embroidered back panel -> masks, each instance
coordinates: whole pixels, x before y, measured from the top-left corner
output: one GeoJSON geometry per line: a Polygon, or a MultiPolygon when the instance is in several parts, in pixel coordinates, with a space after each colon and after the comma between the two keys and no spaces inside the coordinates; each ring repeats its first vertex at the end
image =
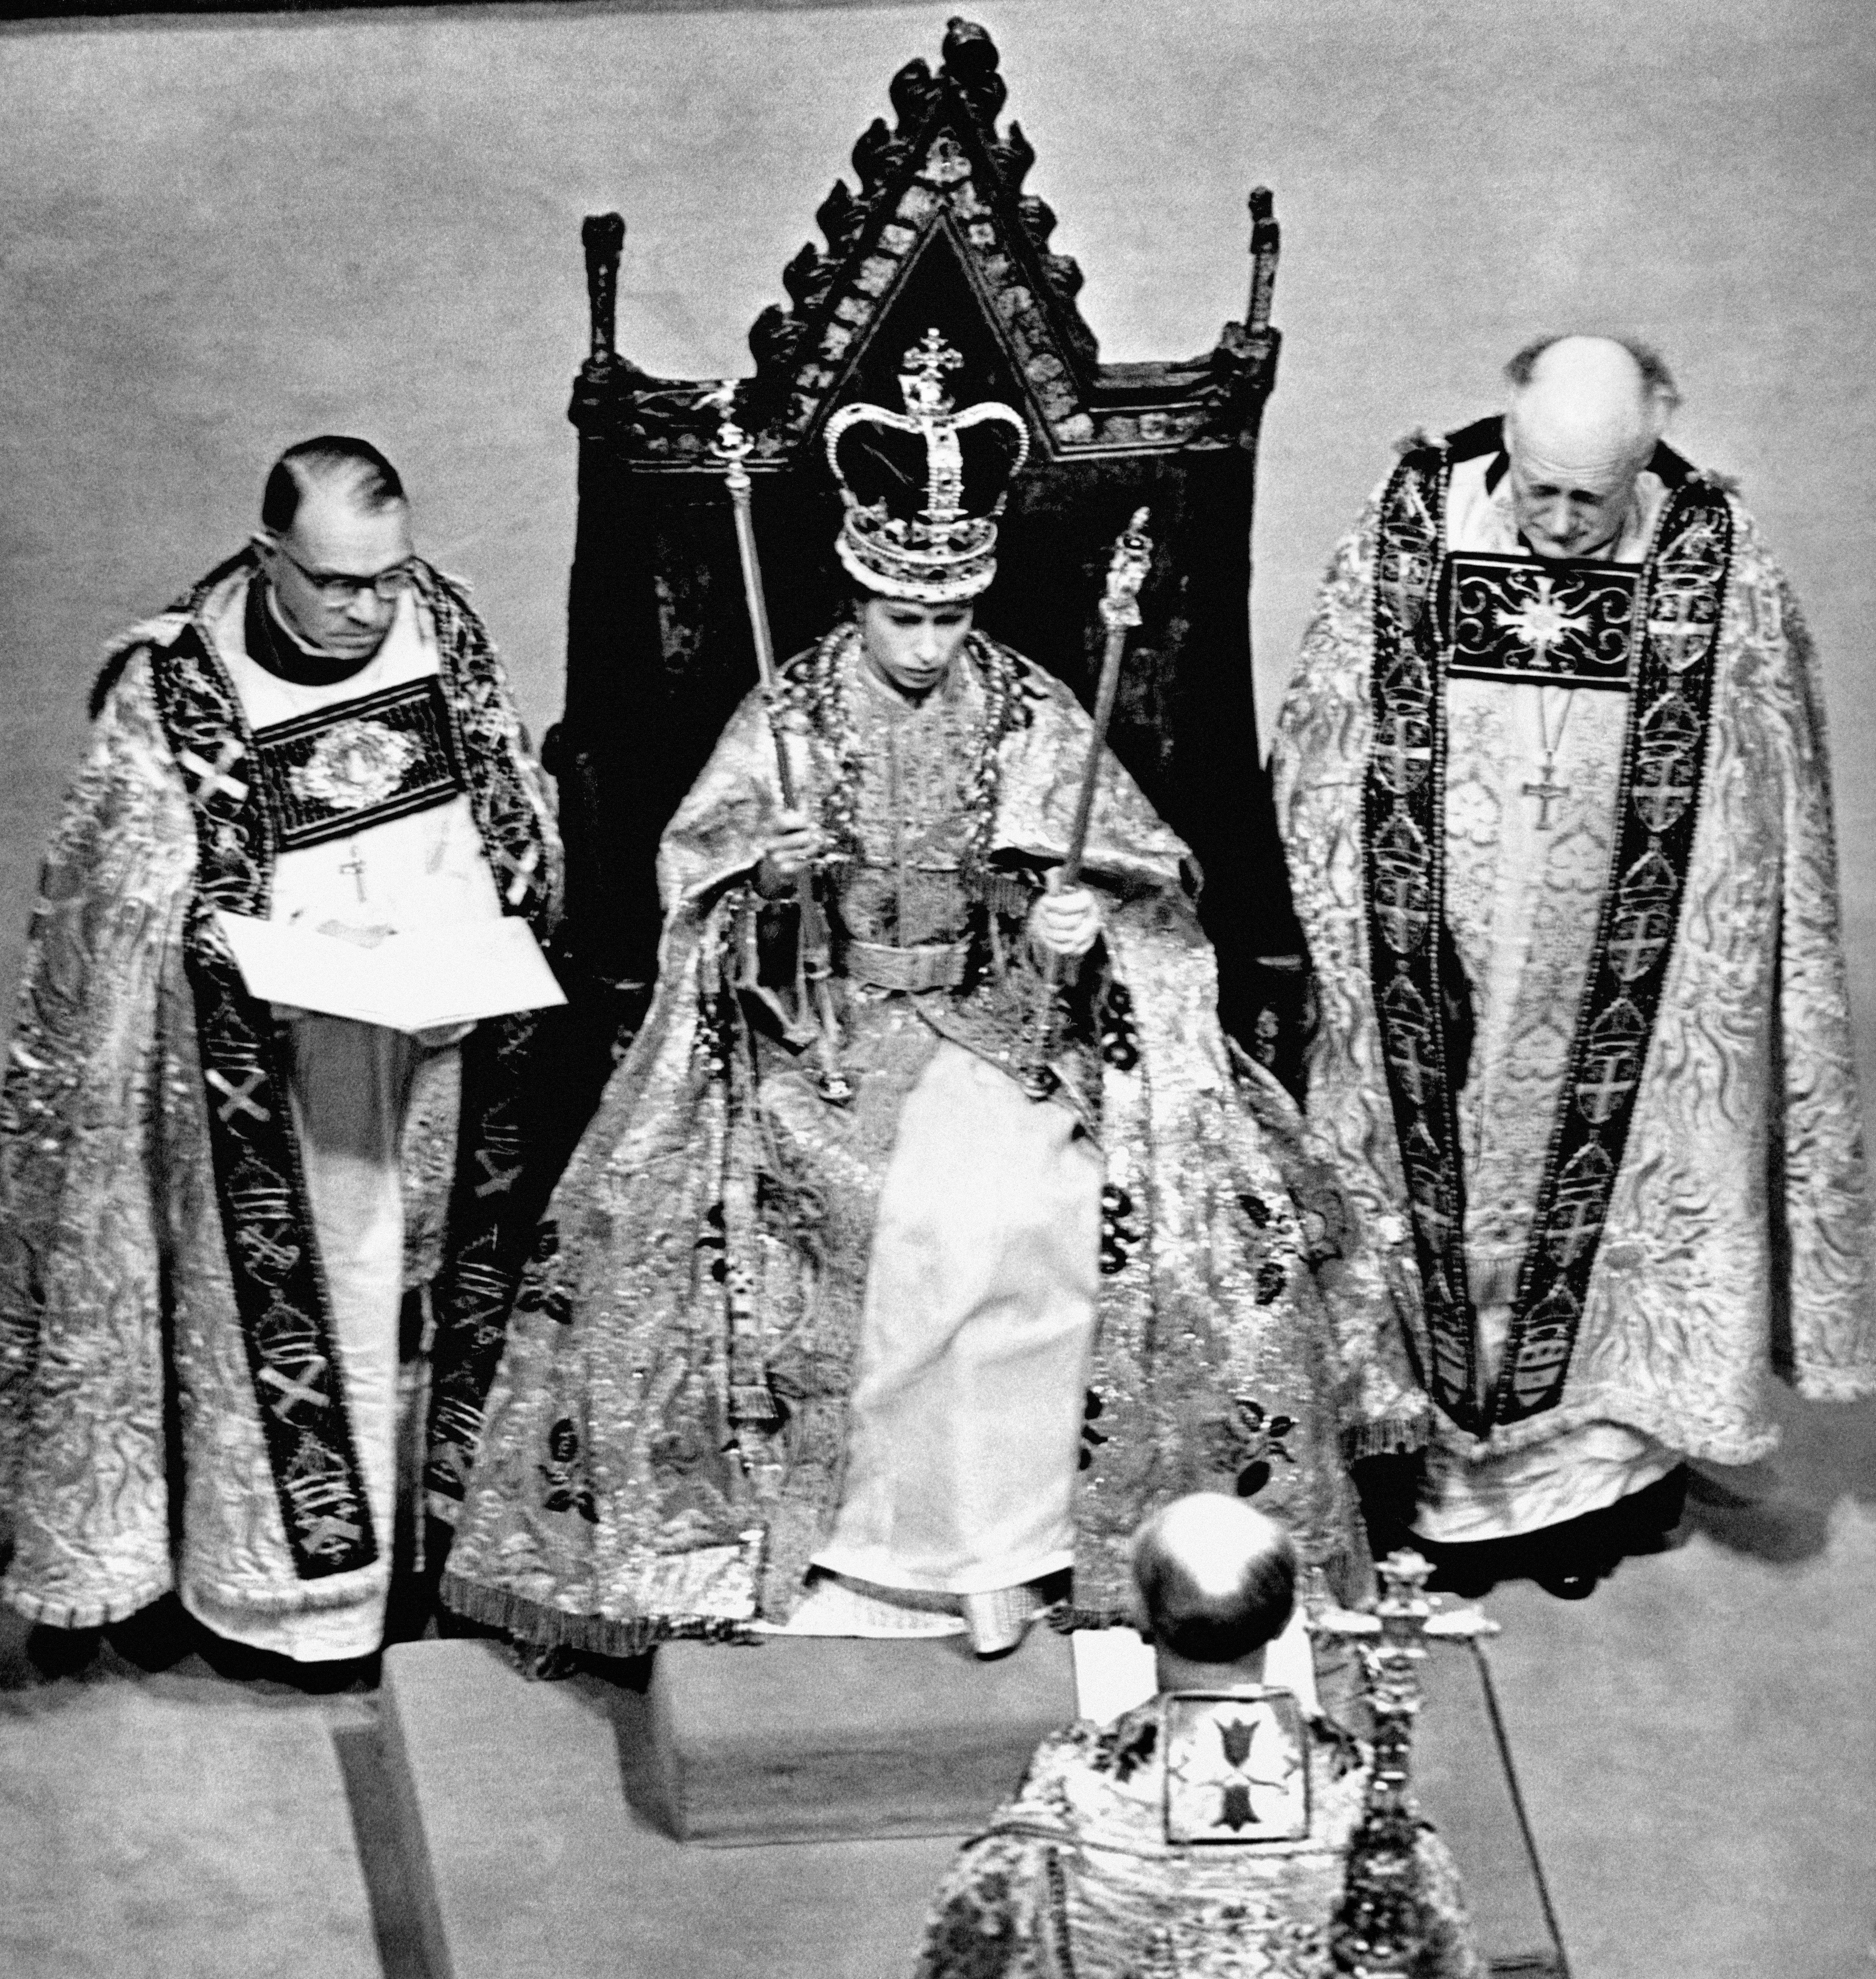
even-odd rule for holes
{"type": "MultiPolygon", "coordinates": [[[[265,918],[276,859],[299,814],[277,812],[233,683],[194,625],[151,660],[160,719],[194,805],[199,864],[184,928],[184,964],[196,1009],[211,1146],[233,1289],[283,1526],[297,1575],[309,1580],[366,1567],[379,1556],[336,1365],[330,1311],[290,1110],[285,1032],[248,990],[213,918],[216,909],[265,918]]],[[[464,1046],[463,1099],[448,1258],[434,1291],[438,1334],[432,1351],[432,1468],[462,1489],[514,1275],[499,1233],[499,1211],[520,1170],[524,1059],[534,1020],[525,1014],[479,1025],[464,1046]]],[[[438,757],[467,767],[468,791],[505,910],[542,920],[553,901],[553,851],[514,754],[498,668],[479,628],[445,585],[426,587],[449,684],[428,699],[438,757]]],[[[214,572],[178,608],[191,612],[236,565],[214,572]]],[[[362,829],[356,811],[342,829],[362,829]]]]}
{"type": "Polygon", "coordinates": [[[1552,572],[1523,559],[1442,555],[1448,455],[1431,449],[1404,459],[1384,494],[1376,549],[1373,731],[1364,796],[1365,875],[1377,1020],[1409,1198],[1428,1334],[1428,1391],[1452,1420],[1477,1435],[1557,1406],[1567,1377],[1678,925],[1697,815],[1732,539],[1732,517],[1723,493],[1692,479],[1669,496],[1641,575],[1563,564],[1552,572]],[[1491,1395],[1482,1398],[1464,1245],[1464,1191],[1444,1020],[1445,677],[1457,674],[1553,684],[1631,688],[1611,870],[1500,1371],[1491,1395]],[[1428,607],[1438,582],[1445,637],[1428,607]]]}

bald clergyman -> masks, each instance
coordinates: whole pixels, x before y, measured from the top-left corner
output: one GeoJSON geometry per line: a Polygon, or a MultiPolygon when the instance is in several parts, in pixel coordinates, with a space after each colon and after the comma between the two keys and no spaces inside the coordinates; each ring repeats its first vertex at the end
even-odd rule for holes
{"type": "Polygon", "coordinates": [[[49,1631],[61,1662],[171,1590],[242,1665],[280,1656],[339,1676],[380,1646],[399,1512],[412,1510],[417,1469],[439,1514],[461,1495],[511,1293],[514,1198],[527,1120],[527,1014],[415,1034],[263,1001],[248,992],[216,909],[367,947],[395,934],[521,917],[544,930],[558,899],[558,846],[551,813],[487,634],[458,588],[415,553],[409,503],[392,463],[366,441],[329,435],[292,447],[272,469],[251,545],[116,642],[93,697],[91,738],[48,850],[0,1109],[0,1517],[15,1541],[1,1596],[49,1631]],[[428,1387],[427,1434],[405,1424],[428,1387]]]}
{"type": "Polygon", "coordinates": [[[1666,366],[1639,344],[1578,335],[1530,346],[1510,363],[1507,412],[1406,452],[1335,555],[1280,721],[1272,760],[1280,822],[1318,980],[1322,1018],[1309,1062],[1309,1112],[1342,1153],[1350,1182],[1399,1235],[1419,1307],[1415,1344],[1438,1425],[1412,1519],[1416,1533],[1451,1570],[1514,1560],[1560,1596],[1585,1594],[1616,1557],[1677,1517],[1682,1457],[1739,1464],[1773,1447],[1765,1379],[1775,1364],[1808,1397],[1849,1400],[1876,1391],[1870,1207],[1846,992],[1823,714],[1814,652],[1792,591],[1737,499],[1661,443],[1676,392],[1666,366]]]}
{"type": "MultiPolygon", "coordinates": [[[[1154,1650],[1157,1694],[1108,1724],[1081,1719],[1042,1742],[1017,1793],[955,1858],[931,1906],[914,1979],[1325,1979],[1339,1969],[1337,1921],[1369,1790],[1372,1758],[1347,1733],[1268,1680],[1265,1656],[1292,1613],[1298,1560],[1289,1533],[1279,1523],[1234,1497],[1199,1492],[1163,1506],[1137,1530],[1130,1550],[1137,1626],[1154,1650]]],[[[1484,1979],[1485,1971],[1451,1855],[1428,1822],[1417,1822],[1410,1877],[1416,1979],[1484,1979]]]]}

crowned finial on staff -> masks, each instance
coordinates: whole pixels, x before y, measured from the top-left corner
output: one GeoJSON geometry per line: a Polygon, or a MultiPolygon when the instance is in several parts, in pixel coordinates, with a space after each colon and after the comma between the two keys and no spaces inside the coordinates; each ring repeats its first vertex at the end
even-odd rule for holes
{"type": "Polygon", "coordinates": [[[1103,622],[1110,631],[1139,626],[1142,622],[1137,597],[1150,565],[1154,545],[1145,533],[1150,512],[1143,506],[1135,512],[1127,527],[1116,540],[1100,610],[1103,622]]]}
{"type": "Polygon", "coordinates": [[[1472,1639],[1497,1633],[1497,1626],[1475,1608],[1437,1612],[1424,1588],[1433,1568],[1418,1552],[1403,1548],[1376,1564],[1381,1591],[1371,1613],[1329,1611],[1309,1623],[1312,1634],[1349,1639],[1361,1663],[1372,1723],[1373,1756],[1362,1820],[1351,1840],[1342,1901],[1330,1935],[1334,1968],[1354,1979],[1408,1979],[1419,1971],[1427,1938],[1427,1915],[1418,1872],[1418,1818],[1411,1782],[1412,1739],[1423,1696],[1420,1669],[1427,1659],[1427,1637],[1472,1639]]]}
{"type": "Polygon", "coordinates": [[[747,492],[751,485],[746,466],[747,459],[754,450],[755,442],[734,419],[736,382],[727,380],[702,396],[700,404],[716,409],[720,416],[718,429],[709,451],[724,464],[726,482],[733,496],[747,492]]]}

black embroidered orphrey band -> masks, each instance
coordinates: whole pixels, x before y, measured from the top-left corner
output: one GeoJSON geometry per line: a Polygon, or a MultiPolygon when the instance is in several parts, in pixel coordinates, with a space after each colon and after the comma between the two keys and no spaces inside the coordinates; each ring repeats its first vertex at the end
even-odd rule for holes
{"type": "Polygon", "coordinates": [[[1527,681],[1565,687],[1626,688],[1630,684],[1633,610],[1640,572],[1633,566],[1572,562],[1547,562],[1535,557],[1487,552],[1451,552],[1446,557],[1441,588],[1450,676],[1527,681]]]}
{"type": "Polygon", "coordinates": [[[455,755],[440,681],[433,675],[256,730],[253,738],[254,764],[282,852],[293,851],[365,830],[394,819],[448,802],[465,787],[455,755]]]}
{"type": "Polygon", "coordinates": [[[1464,1196],[1441,968],[1445,874],[1446,675],[1457,672],[1457,638],[1442,639],[1434,608],[1444,572],[1444,516],[1451,455],[1434,446],[1406,456],[1388,482],[1379,517],[1375,581],[1372,739],[1364,789],[1364,863],[1374,993],[1385,1064],[1410,1203],[1427,1326],[1428,1392],[1456,1424],[1477,1436],[1555,1407],[1561,1397],[1678,927],[1699,807],[1732,535],[1732,518],[1724,492],[1694,476],[1682,479],[1666,502],[1640,578],[1624,665],[1632,681],[1610,872],[1501,1364],[1492,1393],[1483,1397],[1464,1246],[1464,1196]]]}
{"type": "MultiPolygon", "coordinates": [[[[165,736],[194,805],[199,861],[184,931],[184,967],[194,1003],[210,1142],[233,1285],[281,1516],[297,1576],[309,1581],[365,1567],[379,1557],[334,1352],[330,1308],[290,1112],[286,1031],[247,990],[213,917],[216,908],[265,917],[280,843],[255,763],[256,746],[230,677],[199,629],[200,606],[246,559],[222,566],[174,608],[191,621],[171,642],[151,650],[153,684],[165,736]]],[[[478,1024],[463,1046],[463,1093],[448,1262],[433,1288],[429,1485],[459,1496],[474,1447],[514,1277],[515,1233],[504,1229],[501,1215],[521,1165],[524,1052],[534,1022],[526,1014],[478,1024]]],[[[435,622],[452,760],[466,767],[471,806],[507,910],[544,926],[555,896],[552,852],[516,755],[495,658],[478,626],[441,581],[432,578],[425,596],[435,622]]]]}

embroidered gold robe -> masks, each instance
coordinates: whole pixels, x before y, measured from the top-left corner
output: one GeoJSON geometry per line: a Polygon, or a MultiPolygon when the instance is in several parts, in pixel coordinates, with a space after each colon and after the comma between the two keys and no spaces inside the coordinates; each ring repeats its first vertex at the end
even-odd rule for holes
{"type": "Polygon", "coordinates": [[[1479,1470],[1610,1428],[1630,1434],[1617,1468],[1648,1444],[1723,1463],[1752,1460],[1775,1442],[1762,1388],[1775,1359],[1805,1395],[1847,1400],[1876,1389],[1869,1196],[1847,1005],[1823,714],[1810,642],[1795,599],[1740,503],[1659,449],[1631,603],[1597,604],[1596,570],[1561,609],[1533,562],[1520,578],[1523,683],[1481,698],[1480,629],[1452,528],[1498,437],[1495,420],[1408,456],[1335,553],[1279,723],[1272,759],[1280,825],[1317,973],[1322,1023],[1311,1053],[1309,1111],[1365,1203],[1416,1258],[1416,1352],[1441,1409],[1441,1447],[1479,1470]],[[1550,877],[1535,888],[1501,870],[1517,778],[1493,764],[1580,631],[1580,668],[1610,668],[1621,695],[1580,691],[1550,795],[1533,737],[1524,799],[1554,827],[1530,840],[1550,877]],[[1468,1054],[1452,1019],[1456,1005],[1479,1026],[1468,1054]]]}
{"type": "MultiPolygon", "coordinates": [[[[660,866],[667,915],[657,998],[561,1185],[518,1301],[444,1591],[452,1603],[533,1637],[624,1652],[663,1637],[786,1621],[822,1549],[862,1576],[883,1523],[861,1514],[910,1424],[852,1450],[856,1362],[885,1245],[907,1222],[881,1195],[911,1098],[948,1050],[1015,1099],[1043,1002],[1024,932],[1042,870],[1061,858],[1090,731],[1071,695],[1020,657],[976,635],[919,719],[897,720],[862,676],[857,632],[847,628],[787,670],[785,724],[796,785],[826,830],[843,1066],[857,1092],[844,1108],[820,1096],[813,1046],[787,1039],[793,907],[760,901],[749,883],[778,802],[774,741],[759,699],[745,704],[665,834],[660,866]]],[[[1214,969],[1184,883],[1185,850],[1110,760],[1097,806],[1087,873],[1106,900],[1106,936],[1055,1036],[1050,1112],[1099,1155],[1098,1333],[1081,1393],[1065,1397],[1072,1517],[1076,1610],[1089,1621],[1125,1616],[1127,1537],[1152,1505],[1201,1487],[1269,1493],[1320,1577],[1352,1589],[1365,1565],[1342,1464],[1342,1439],[1411,1441],[1419,1426],[1389,1298],[1279,1088],[1229,1056],[1216,1019],[1214,969]]],[[[911,1585],[982,1586],[945,1548],[911,1585]]],[[[1054,1437],[1056,1420],[1014,1421],[1003,1404],[1001,1435],[1054,1437]]]]}
{"type": "MultiPolygon", "coordinates": [[[[1285,1839],[1233,1840],[1228,1829],[1201,1843],[1168,1840],[1166,1699],[1156,1698],[1106,1727],[1084,1719],[1042,1743],[1016,1796],[959,1852],[934,1901],[915,1979],[1328,1979],[1337,1971],[1330,1930],[1342,1900],[1349,1845],[1363,1812],[1368,1767],[1311,1726],[1291,1767],[1307,1769],[1310,1798],[1306,1829],[1285,1839]]],[[[1487,1968],[1477,1951],[1449,1851],[1429,1827],[1418,1831],[1416,1861],[1427,1938],[1424,1979],[1482,1979],[1487,1968]]],[[[1261,1737],[1252,1741],[1239,1808],[1230,1814],[1239,1837],[1246,1835],[1281,1765],[1261,1737]]]]}
{"type": "MultiPolygon", "coordinates": [[[[15,1539],[5,1598],[36,1620],[77,1627],[125,1617],[173,1586],[223,1632],[298,1653],[297,1617],[325,1656],[372,1646],[390,1575],[387,1493],[360,1459],[335,1303],[399,1272],[374,1226],[355,1258],[322,1258],[316,1212],[359,1190],[345,1161],[307,1160],[304,1082],[411,1076],[349,1048],[372,1027],[278,1015],[247,994],[213,919],[217,907],[266,917],[288,842],[319,827],[304,807],[290,816],[263,785],[284,761],[250,723],[220,646],[253,569],[245,555],[212,573],[167,612],[117,641],[96,698],[94,731],[45,861],[0,1110],[0,1499],[15,1539]]],[[[529,1018],[497,1019],[418,1065],[404,1115],[404,1277],[410,1327],[432,1333],[425,1480],[439,1502],[461,1493],[518,1260],[501,1217],[523,1152],[529,1018]]],[[[389,830],[408,828],[423,802],[465,803],[501,908],[546,928],[558,897],[558,844],[546,797],[481,625],[448,581],[426,571],[413,601],[435,651],[433,674],[392,691],[402,730],[377,743],[355,725],[339,742],[386,770],[389,830]]],[[[371,1410],[382,1414],[399,1359],[395,1309],[374,1364],[371,1410]]],[[[342,812],[368,850],[372,811],[342,812]]]]}

